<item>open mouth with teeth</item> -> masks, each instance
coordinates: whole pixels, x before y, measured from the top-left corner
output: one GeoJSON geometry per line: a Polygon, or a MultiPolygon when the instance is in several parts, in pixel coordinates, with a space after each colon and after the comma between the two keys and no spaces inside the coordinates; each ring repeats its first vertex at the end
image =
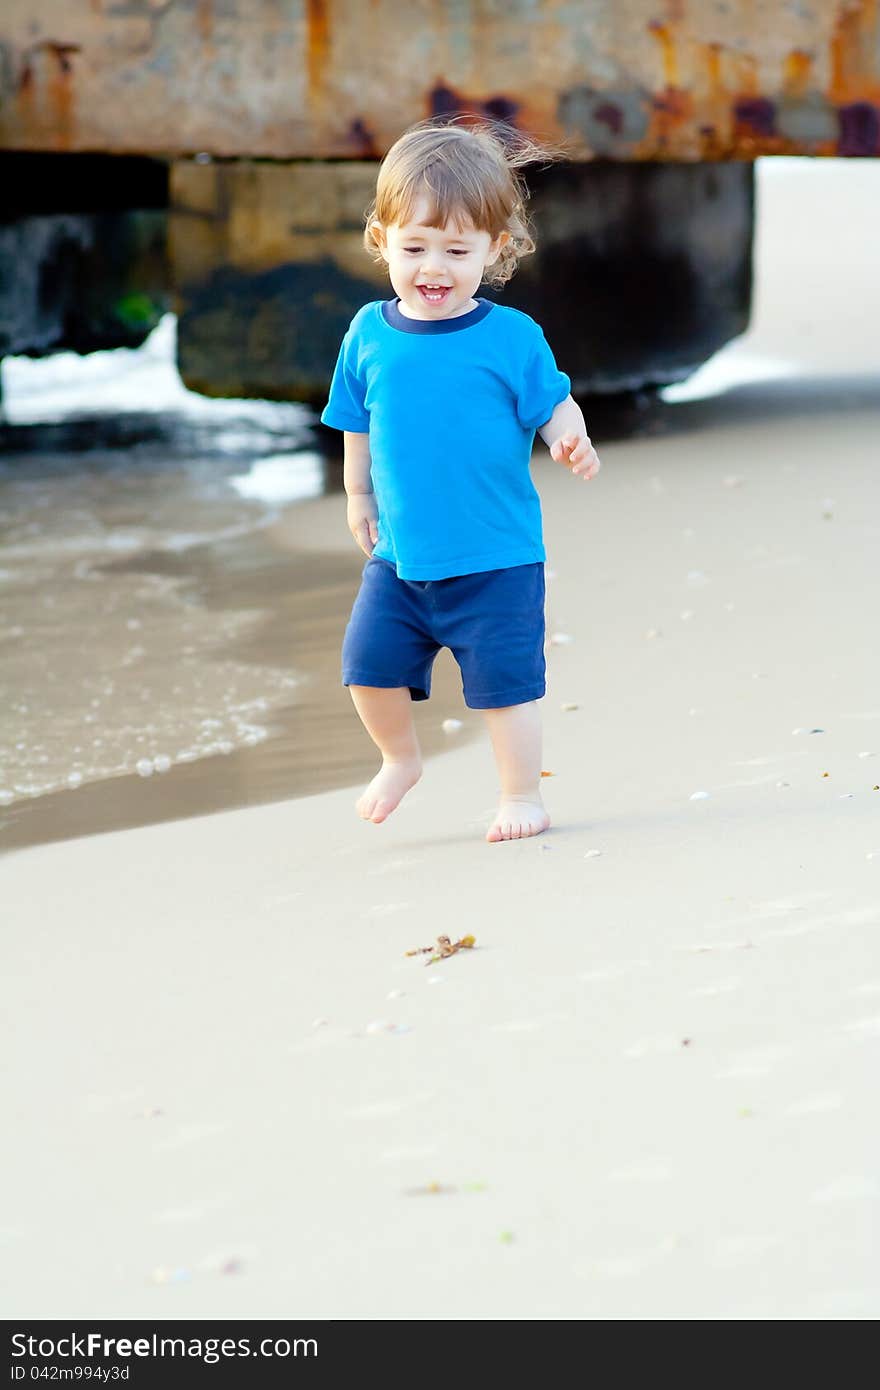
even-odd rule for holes
{"type": "Polygon", "coordinates": [[[450,287],[433,287],[419,284],[418,288],[423,299],[430,304],[442,304],[450,291],[450,287]]]}

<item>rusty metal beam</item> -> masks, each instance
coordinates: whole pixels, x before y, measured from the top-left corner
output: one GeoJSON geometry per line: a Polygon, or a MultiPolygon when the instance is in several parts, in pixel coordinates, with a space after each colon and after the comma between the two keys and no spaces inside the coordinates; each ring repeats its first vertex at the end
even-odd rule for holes
{"type": "Polygon", "coordinates": [[[219,157],[369,159],[380,157],[408,124],[432,114],[463,112],[500,117],[539,137],[566,142],[572,159],[717,161],[779,154],[874,156],[880,153],[880,0],[581,0],[325,0],[5,0],[0,26],[0,149],[153,154],[169,158],[205,152],[219,157]]]}

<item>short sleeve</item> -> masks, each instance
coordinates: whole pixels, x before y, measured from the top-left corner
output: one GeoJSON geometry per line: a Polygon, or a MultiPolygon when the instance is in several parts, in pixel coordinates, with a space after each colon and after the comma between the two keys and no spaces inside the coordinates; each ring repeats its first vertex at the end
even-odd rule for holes
{"type": "Polygon", "coordinates": [[[553,354],[541,328],[535,323],[535,336],[525,361],[517,397],[517,414],[521,425],[527,430],[536,430],[550,419],[556,406],[568,397],[571,391],[571,382],[569,377],[558,369],[553,354]]]}
{"type": "Polygon", "coordinates": [[[354,338],[350,329],[343,339],[331,383],[328,401],[320,417],[322,423],[339,430],[357,432],[369,432],[370,416],[365,407],[365,385],[358,373],[354,338]]]}

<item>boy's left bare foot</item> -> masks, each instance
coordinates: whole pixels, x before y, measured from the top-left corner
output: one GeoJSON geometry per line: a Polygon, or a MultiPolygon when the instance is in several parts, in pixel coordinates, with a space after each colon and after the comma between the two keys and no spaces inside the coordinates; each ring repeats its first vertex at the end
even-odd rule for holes
{"type": "Polygon", "coordinates": [[[542,833],[550,826],[550,816],[541,802],[528,799],[518,799],[514,797],[502,799],[495,818],[486,835],[486,841],[493,842],[526,837],[542,833]]]}

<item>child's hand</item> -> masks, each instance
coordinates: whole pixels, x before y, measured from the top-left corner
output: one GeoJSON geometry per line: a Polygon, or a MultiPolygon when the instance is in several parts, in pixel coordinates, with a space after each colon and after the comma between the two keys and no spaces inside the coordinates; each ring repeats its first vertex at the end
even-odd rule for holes
{"type": "Polygon", "coordinates": [[[588,481],[595,477],[602,465],[587,435],[567,434],[553,442],[550,448],[550,453],[554,461],[564,463],[573,473],[582,475],[588,481]]]}
{"type": "Polygon", "coordinates": [[[347,520],[349,528],[356,542],[369,558],[373,549],[378,540],[378,511],[374,493],[349,494],[347,504],[347,520]]]}

